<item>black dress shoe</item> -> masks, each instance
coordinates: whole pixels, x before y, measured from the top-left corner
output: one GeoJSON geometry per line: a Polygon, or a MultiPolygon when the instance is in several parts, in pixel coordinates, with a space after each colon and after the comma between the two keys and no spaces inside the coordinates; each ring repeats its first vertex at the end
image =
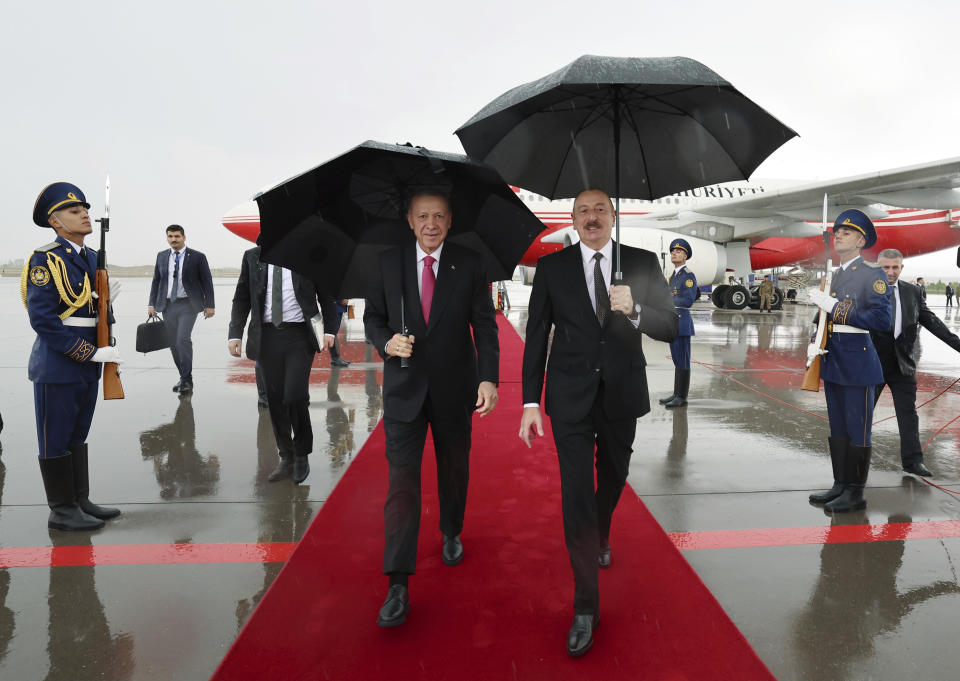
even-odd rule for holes
{"type": "Polygon", "coordinates": [[[182,380],[179,385],[181,385],[178,392],[181,394],[188,394],[192,392],[193,388],[192,381],[186,380],[182,380]]]}
{"type": "Polygon", "coordinates": [[[292,472],[291,476],[295,483],[299,484],[303,482],[310,472],[309,457],[305,455],[303,456],[294,456],[292,472]]]}
{"type": "Polygon", "coordinates": [[[460,563],[463,557],[463,548],[459,536],[450,537],[446,535],[443,535],[442,559],[444,563],[449,566],[454,566],[460,563]]]}
{"type": "Polygon", "coordinates": [[[611,549],[609,543],[602,543],[598,563],[599,568],[606,569],[611,566],[611,549]]]}
{"type": "Polygon", "coordinates": [[[576,614],[573,619],[573,622],[568,635],[567,650],[568,654],[573,657],[578,657],[584,655],[592,647],[593,641],[593,632],[597,627],[599,623],[599,616],[596,614],[576,614]]]}
{"type": "Polygon", "coordinates": [[[179,382],[173,386],[172,391],[175,392],[180,392],[181,386],[181,382],[179,382]]]}
{"type": "Polygon", "coordinates": [[[348,361],[339,357],[338,358],[334,358],[330,361],[331,366],[345,367],[350,365],[352,363],[348,361]]]}
{"type": "Polygon", "coordinates": [[[903,471],[916,475],[926,477],[932,477],[932,472],[926,468],[922,461],[915,461],[904,465],[903,466],[903,471]]]}
{"type": "Polygon", "coordinates": [[[386,599],[379,612],[377,622],[378,626],[383,627],[393,627],[398,626],[404,623],[410,607],[408,588],[400,584],[396,584],[390,586],[386,599]]]}
{"type": "Polygon", "coordinates": [[[279,464],[268,476],[268,482],[275,482],[286,479],[290,479],[292,477],[293,469],[293,462],[292,458],[285,458],[281,457],[279,464]]]}

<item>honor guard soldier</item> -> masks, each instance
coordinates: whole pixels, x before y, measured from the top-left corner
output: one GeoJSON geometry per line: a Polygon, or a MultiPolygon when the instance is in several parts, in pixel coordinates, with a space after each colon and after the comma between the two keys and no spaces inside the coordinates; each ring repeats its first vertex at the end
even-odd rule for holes
{"type": "MultiPolygon", "coordinates": [[[[875,387],[883,382],[883,370],[869,331],[888,331],[892,324],[890,291],[884,271],[875,264],[863,260],[859,250],[872,248],[877,239],[875,228],[868,216],[859,210],[851,209],[841,213],[833,225],[834,249],[842,264],[833,275],[830,294],[816,289],[810,293],[810,301],[818,306],[828,317],[826,346],[821,357],[821,374],[824,384],[830,427],[829,448],[835,482],[830,490],[809,495],[811,503],[822,504],[831,512],[848,512],[866,507],[863,492],[869,471],[871,452],[871,431],[875,387]]],[[[818,352],[817,345],[811,345],[810,354],[818,352]]]]}
{"type": "Polygon", "coordinates": [[[695,335],[690,309],[696,299],[698,290],[698,285],[694,274],[686,268],[686,261],[692,257],[692,248],[686,240],[678,238],[673,241],[670,246],[671,263],[675,266],[675,270],[669,279],[668,284],[678,318],[678,334],[670,344],[671,354],[675,367],[674,391],[672,395],[658,401],[667,408],[686,407],[690,380],[691,335],[695,335]]]}
{"type": "Polygon", "coordinates": [[[65,530],[91,530],[101,528],[105,520],[121,514],[118,509],[98,506],[89,500],[88,451],[86,441],[95,409],[102,362],[121,362],[116,347],[98,348],[96,340],[96,303],[93,285],[96,275],[97,251],[84,247],[84,239],[92,230],[88,204],[82,191],[72,183],[58,182],[46,187],[37,198],[33,213],[34,224],[54,229],[57,239],[34,250],[21,276],[21,294],[37,336],[29,359],[28,377],[34,384],[35,409],[39,448],[39,463],[50,511],[48,528],[65,530]]]}

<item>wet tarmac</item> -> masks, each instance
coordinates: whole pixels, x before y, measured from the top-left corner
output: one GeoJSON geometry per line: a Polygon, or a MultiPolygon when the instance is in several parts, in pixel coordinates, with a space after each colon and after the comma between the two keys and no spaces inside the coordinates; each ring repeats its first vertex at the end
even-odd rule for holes
{"type": "MultiPolygon", "coordinates": [[[[216,279],[217,315],[195,326],[195,393],[183,399],[170,390],[178,378],[167,350],[145,355],[134,352],[135,326],[144,320],[149,279],[126,279],[116,308],[126,400],[99,403],[89,440],[93,497],[98,503],[119,506],[125,513],[94,534],[47,531],[47,510],[37,465],[32,389],[25,373],[33,334],[19,300],[17,279],[3,278],[0,289],[6,303],[0,310],[0,411],[5,422],[0,459],[0,551],[36,548],[50,559],[0,570],[0,679],[204,679],[211,674],[261,596],[282,568],[282,562],[150,562],[119,565],[97,560],[98,549],[126,547],[135,554],[159,547],[296,542],[379,420],[382,366],[364,339],[361,319],[345,319],[341,339],[350,367],[330,370],[328,355],[317,360],[310,382],[315,444],[306,484],[265,482],[276,458],[267,410],[259,409],[251,362],[227,355],[226,334],[234,280],[216,279]],[[92,565],[61,561],[49,547],[88,547],[92,565]]],[[[698,302],[689,407],[671,411],[655,403],[673,387],[668,345],[644,339],[653,411],[641,420],[628,481],[669,533],[692,533],[685,556],[778,680],[956,679],[960,653],[954,644],[960,604],[960,532],[942,530],[944,521],[960,521],[960,390],[955,383],[960,356],[924,331],[919,385],[920,434],[938,488],[900,471],[897,426],[888,392],[877,407],[867,511],[832,517],[807,503],[807,495],[831,481],[823,394],[799,390],[810,309],[797,305],[773,314],[720,311],[698,302]],[[869,525],[862,541],[841,540],[846,525],[869,525]],[[735,533],[766,538],[745,546],[727,538],[735,533]],[[793,541],[799,531],[822,537],[809,543],[793,541]],[[697,547],[704,536],[716,540],[713,548],[697,547]],[[910,538],[923,529],[931,538],[910,538]]],[[[522,333],[529,290],[515,283],[508,288],[514,306],[507,316],[522,333]]],[[[944,315],[950,329],[960,331],[960,312],[944,315]]]]}

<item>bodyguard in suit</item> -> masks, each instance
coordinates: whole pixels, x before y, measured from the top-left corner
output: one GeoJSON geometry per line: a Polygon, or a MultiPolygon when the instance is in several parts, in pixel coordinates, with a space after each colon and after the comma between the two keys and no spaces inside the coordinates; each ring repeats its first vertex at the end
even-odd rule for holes
{"type": "MultiPolygon", "coordinates": [[[[321,310],[325,329],[334,329],[335,317],[333,299],[320,295],[309,280],[285,268],[260,262],[261,250],[258,246],[245,251],[233,301],[228,336],[228,352],[239,358],[243,330],[249,316],[246,350],[247,357],[258,363],[266,386],[267,401],[279,453],[279,465],[268,477],[270,482],[291,478],[299,485],[309,474],[309,455],[312,451],[313,434],[309,411],[309,374],[316,353],[323,350],[311,326],[311,319],[321,310]]],[[[334,335],[325,333],[323,346],[329,348],[333,343],[334,335]]]]}
{"type": "Polygon", "coordinates": [[[166,230],[167,240],[171,247],[157,254],[147,313],[153,317],[157,312],[164,314],[164,323],[169,335],[171,352],[181,380],[173,387],[173,391],[186,394],[193,391],[192,363],[193,359],[192,332],[198,313],[203,312],[204,318],[211,318],[215,312],[213,282],[206,256],[201,252],[185,247],[185,230],[179,225],[169,225],[166,230]]]}
{"type": "MultiPolygon", "coordinates": [[[[830,294],[816,289],[810,293],[810,301],[822,309],[820,314],[828,314],[828,334],[825,351],[821,358],[821,376],[823,380],[830,426],[829,448],[835,482],[830,490],[809,495],[811,503],[822,504],[831,512],[846,512],[865,508],[863,493],[869,470],[871,453],[871,428],[876,386],[883,383],[883,371],[870,332],[888,330],[891,324],[890,290],[884,272],[874,263],[867,263],[860,255],[860,250],[872,247],[876,241],[876,231],[869,217],[857,209],[842,211],[833,225],[834,250],[842,264],[833,275],[830,294]]],[[[812,343],[809,353],[816,353],[819,349],[812,343]]]]}
{"type": "Polygon", "coordinates": [[[676,337],[670,344],[671,354],[675,369],[674,393],[670,396],[659,400],[666,408],[686,407],[690,380],[691,336],[695,334],[690,308],[695,301],[698,289],[697,281],[693,273],[686,268],[686,261],[692,257],[692,248],[685,239],[679,238],[673,241],[670,246],[671,261],[675,269],[668,282],[678,320],[678,332],[676,337]]]}
{"type": "Polygon", "coordinates": [[[574,202],[573,223],[581,242],[539,259],[530,299],[522,375],[524,405],[519,436],[529,446],[531,436],[543,434],[540,400],[546,371],[546,412],[550,415],[560,467],[564,532],[574,576],[574,618],[567,639],[568,654],[579,657],[589,650],[599,618],[598,568],[611,566],[611,552],[609,539],[612,515],[626,481],[636,428],[636,419],[650,411],[641,334],[666,342],[673,341],[678,329],[678,318],[658,260],[649,251],[621,246],[622,284],[611,286],[614,243],[610,237],[615,218],[613,204],[604,192],[592,189],[581,192],[574,202]],[[548,339],[553,329],[553,340],[548,359],[548,339]]]}
{"type": "Polygon", "coordinates": [[[378,626],[391,627],[404,623],[409,607],[409,576],[415,572],[421,505],[421,463],[428,424],[431,430],[436,453],[443,563],[455,567],[465,555],[461,540],[467,496],[473,410],[483,416],[492,411],[497,403],[499,348],[495,315],[481,257],[477,253],[445,241],[454,219],[448,200],[439,192],[423,191],[412,196],[406,218],[417,240],[383,254],[375,274],[377,279],[365,306],[364,323],[367,338],[385,360],[383,384],[384,424],[389,475],[389,488],[384,508],[385,536],[383,571],[389,578],[388,596],[378,614],[378,626]]]}
{"type": "Polygon", "coordinates": [[[892,326],[884,331],[871,331],[883,371],[883,382],[876,387],[877,401],[885,385],[889,386],[894,403],[901,443],[901,462],[904,471],[923,476],[933,475],[923,463],[923,456],[919,435],[919,421],[916,409],[916,371],[919,331],[921,325],[955,350],[960,352],[960,338],[949,330],[928,308],[918,287],[899,280],[903,265],[903,254],[895,249],[885,249],[879,254],[878,263],[886,275],[888,284],[892,291],[892,326]]]}
{"type": "Polygon", "coordinates": [[[84,246],[85,237],[92,232],[89,207],[81,190],[71,183],[57,182],[46,187],[36,200],[32,217],[36,226],[53,228],[57,239],[34,251],[23,271],[21,285],[31,325],[37,334],[28,363],[28,377],[34,384],[35,411],[39,448],[39,463],[50,510],[48,528],[64,530],[93,530],[104,526],[104,520],[120,515],[119,509],[98,506],[89,500],[88,448],[86,441],[95,409],[102,362],[122,362],[116,347],[97,348],[96,333],[97,310],[93,294],[97,263],[97,252],[84,246]]]}

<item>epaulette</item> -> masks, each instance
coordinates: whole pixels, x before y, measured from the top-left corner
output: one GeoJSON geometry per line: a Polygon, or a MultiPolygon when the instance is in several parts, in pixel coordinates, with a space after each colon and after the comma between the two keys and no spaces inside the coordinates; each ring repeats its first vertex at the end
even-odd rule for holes
{"type": "Polygon", "coordinates": [[[864,265],[871,268],[878,268],[880,267],[879,262],[873,262],[864,260],[864,265]]]}
{"type": "Polygon", "coordinates": [[[61,246],[61,242],[55,241],[35,249],[34,252],[39,253],[45,253],[53,250],[61,246]]]}

